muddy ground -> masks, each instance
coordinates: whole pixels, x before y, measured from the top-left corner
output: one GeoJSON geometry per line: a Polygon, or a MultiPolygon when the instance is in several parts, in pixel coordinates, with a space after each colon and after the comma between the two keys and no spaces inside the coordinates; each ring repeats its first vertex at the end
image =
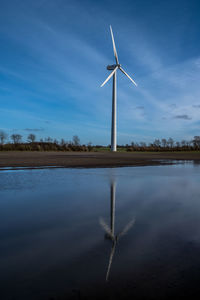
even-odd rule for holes
{"type": "Polygon", "coordinates": [[[184,160],[193,161],[197,163],[200,162],[200,152],[146,152],[118,153],[113,153],[109,152],[105,153],[99,152],[63,152],[0,152],[0,167],[40,167],[45,166],[72,167],[85,167],[83,168],[107,167],[139,166],[156,165],[169,164],[173,163],[173,160],[184,160]]]}

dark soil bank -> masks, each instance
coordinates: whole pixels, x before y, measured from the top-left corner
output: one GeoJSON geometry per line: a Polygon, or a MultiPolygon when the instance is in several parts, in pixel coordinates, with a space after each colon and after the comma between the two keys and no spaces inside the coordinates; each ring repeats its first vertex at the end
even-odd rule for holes
{"type": "Polygon", "coordinates": [[[197,163],[200,161],[200,152],[170,152],[172,153],[166,152],[167,153],[159,152],[150,152],[119,153],[85,152],[18,152],[0,152],[0,167],[40,167],[45,166],[72,167],[82,167],[86,168],[105,167],[138,166],[155,165],[168,164],[173,163],[174,160],[192,160],[197,163]]]}

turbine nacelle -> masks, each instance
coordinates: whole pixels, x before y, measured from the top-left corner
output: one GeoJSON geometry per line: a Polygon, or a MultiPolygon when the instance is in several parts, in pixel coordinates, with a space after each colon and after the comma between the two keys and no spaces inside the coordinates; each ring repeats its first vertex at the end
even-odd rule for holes
{"type": "Polygon", "coordinates": [[[113,65],[109,65],[107,66],[107,70],[114,70],[117,66],[118,68],[122,66],[119,64],[115,64],[113,65]]]}

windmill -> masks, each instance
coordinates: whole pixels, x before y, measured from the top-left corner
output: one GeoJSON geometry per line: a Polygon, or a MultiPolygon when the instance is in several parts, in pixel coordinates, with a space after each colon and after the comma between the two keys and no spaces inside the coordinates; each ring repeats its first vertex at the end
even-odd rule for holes
{"type": "Polygon", "coordinates": [[[116,64],[110,65],[107,66],[107,70],[112,71],[111,73],[103,83],[101,86],[102,87],[104,86],[109,79],[113,76],[113,80],[112,97],[112,114],[111,133],[111,151],[115,152],[117,149],[117,139],[116,116],[116,112],[117,100],[117,96],[116,91],[117,93],[117,71],[118,69],[128,77],[132,82],[135,86],[137,86],[136,82],[124,71],[119,63],[118,57],[115,44],[113,33],[111,25],[110,26],[110,30],[112,39],[114,55],[115,56],[116,64]]]}
{"type": "Polygon", "coordinates": [[[111,182],[110,193],[110,200],[111,204],[110,209],[110,227],[107,225],[103,218],[100,218],[99,223],[100,221],[100,224],[106,233],[105,236],[107,239],[111,240],[112,244],[107,271],[106,276],[106,281],[108,281],[109,276],[113,258],[115,251],[116,246],[120,238],[126,234],[133,225],[135,223],[135,219],[133,218],[124,228],[119,234],[115,235],[115,204],[116,186],[115,181],[113,181],[111,182]]]}

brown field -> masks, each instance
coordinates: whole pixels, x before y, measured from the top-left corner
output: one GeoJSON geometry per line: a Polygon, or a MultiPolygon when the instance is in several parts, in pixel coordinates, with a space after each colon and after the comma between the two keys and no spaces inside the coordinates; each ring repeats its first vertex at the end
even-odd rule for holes
{"type": "Polygon", "coordinates": [[[129,153],[91,152],[24,152],[16,152],[0,152],[0,167],[38,167],[47,166],[70,167],[82,167],[86,168],[107,167],[137,166],[157,165],[166,164],[171,164],[173,160],[192,160],[197,162],[200,161],[200,152],[135,152],[129,153]]]}

